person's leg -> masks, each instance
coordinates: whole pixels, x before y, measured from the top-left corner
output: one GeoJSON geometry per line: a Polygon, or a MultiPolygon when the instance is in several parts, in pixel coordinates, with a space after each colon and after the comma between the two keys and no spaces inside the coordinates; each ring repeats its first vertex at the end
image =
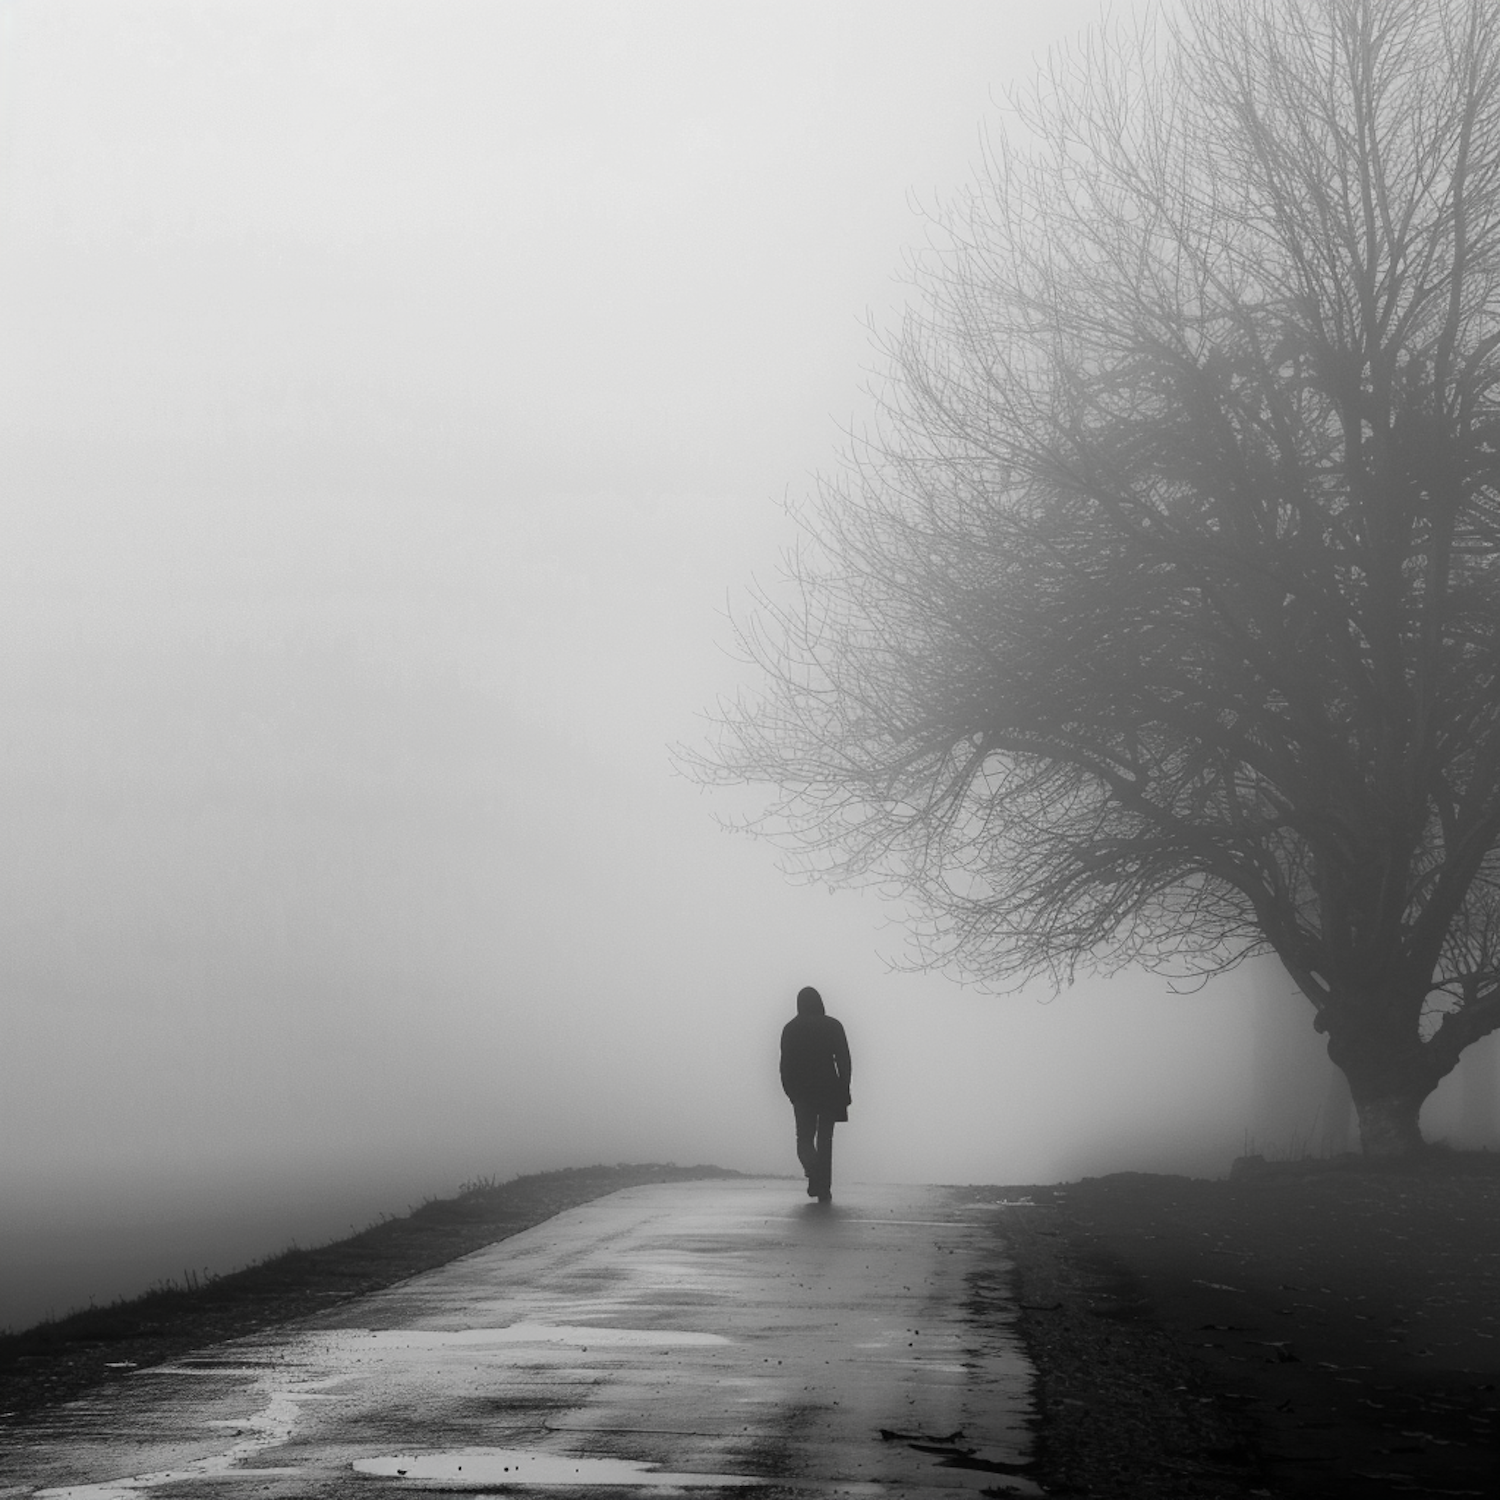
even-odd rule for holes
{"type": "Polygon", "coordinates": [[[833,1137],[835,1122],[833,1112],[825,1112],[818,1115],[815,1149],[816,1172],[810,1175],[810,1189],[815,1187],[820,1198],[825,1200],[831,1198],[833,1137]]]}
{"type": "Polygon", "coordinates": [[[793,1101],[797,1156],[809,1181],[809,1193],[815,1193],[817,1163],[815,1134],[819,1119],[816,1106],[793,1101]]]}

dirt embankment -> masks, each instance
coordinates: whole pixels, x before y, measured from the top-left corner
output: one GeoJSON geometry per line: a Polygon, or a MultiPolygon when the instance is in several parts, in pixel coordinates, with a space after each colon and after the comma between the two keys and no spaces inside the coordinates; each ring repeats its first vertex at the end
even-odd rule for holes
{"type": "Polygon", "coordinates": [[[1422,1168],[1404,1171],[1275,1168],[1227,1183],[1129,1173],[1036,1192],[1037,1209],[1006,1209],[1003,1229],[1016,1262],[1023,1331],[1039,1371],[1042,1479],[1050,1494],[1107,1497],[1360,1497],[1500,1494],[1500,1161],[1435,1157],[1422,1168]]]}

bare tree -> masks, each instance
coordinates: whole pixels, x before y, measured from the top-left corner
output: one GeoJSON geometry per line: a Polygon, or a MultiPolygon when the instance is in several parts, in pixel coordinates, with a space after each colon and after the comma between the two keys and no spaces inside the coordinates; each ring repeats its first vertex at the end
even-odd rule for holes
{"type": "Polygon", "coordinates": [[[1500,1025],[1500,9],[1491,0],[1187,0],[1177,20],[1100,34],[1044,72],[970,197],[947,216],[945,245],[916,264],[919,304],[889,346],[893,368],[880,422],[808,511],[789,596],[761,594],[741,641],[769,676],[764,696],[729,707],[700,775],[781,786],[773,827],[827,880],[894,879],[921,898],[923,955],[992,985],[1131,962],[1201,976],[1273,950],[1308,999],[1352,1090],[1367,1154],[1416,1151],[1421,1103],[1471,1043],[1500,1025]]]}

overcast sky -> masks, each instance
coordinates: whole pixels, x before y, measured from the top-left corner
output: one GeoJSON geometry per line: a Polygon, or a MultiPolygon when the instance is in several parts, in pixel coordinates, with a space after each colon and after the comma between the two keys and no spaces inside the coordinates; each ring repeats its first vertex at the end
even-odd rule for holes
{"type": "Polygon", "coordinates": [[[793,538],[781,502],[802,496],[863,410],[871,337],[901,306],[903,253],[927,235],[923,212],[969,180],[999,94],[1097,13],[1080,0],[631,4],[13,1],[0,7],[0,900],[0,1180],[13,1241],[29,1225],[255,1208],[271,1235],[329,1233],[400,1192],[449,1191],[464,1176],[629,1158],[796,1171],[774,1047],[798,986],[815,982],[850,1030],[856,1107],[838,1142],[840,1173],[897,1179],[1023,1181],[1121,1165],[1226,1163],[1244,1139],[1250,974],[1190,1001],[1139,978],[999,1001],[886,967],[903,950],[898,910],[786,883],[771,848],[718,831],[713,816],[743,808],[673,777],[667,745],[703,736],[702,709],[741,681],[722,616],[793,538]]]}

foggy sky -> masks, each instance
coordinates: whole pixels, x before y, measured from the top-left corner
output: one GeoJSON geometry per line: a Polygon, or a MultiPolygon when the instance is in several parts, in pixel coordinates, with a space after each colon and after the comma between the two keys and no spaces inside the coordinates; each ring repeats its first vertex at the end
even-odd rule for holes
{"type": "MultiPolygon", "coordinates": [[[[999,92],[1096,13],[1093,3],[543,4],[21,2],[0,7],[0,788],[0,1199],[0,1268],[69,1251],[80,1263],[45,1294],[68,1304],[218,1256],[217,1269],[485,1175],[622,1159],[796,1171],[774,1047],[798,986],[816,983],[852,1037],[856,1106],[839,1139],[839,1174],[893,1180],[1028,1181],[1130,1165],[1222,1170],[1250,1128],[1253,998],[1290,988],[1270,969],[1182,998],[1139,976],[998,1000],[886,967],[903,950],[899,908],[786,883],[769,848],[714,826],[754,800],[710,797],[671,773],[666,746],[702,738],[701,709],[745,679],[725,650],[724,610],[794,537],[780,502],[801,495],[864,409],[870,334],[900,309],[902,253],[927,233],[921,211],[968,181],[999,92]]],[[[0,1323],[36,1315],[16,1272],[0,1323]]]]}

